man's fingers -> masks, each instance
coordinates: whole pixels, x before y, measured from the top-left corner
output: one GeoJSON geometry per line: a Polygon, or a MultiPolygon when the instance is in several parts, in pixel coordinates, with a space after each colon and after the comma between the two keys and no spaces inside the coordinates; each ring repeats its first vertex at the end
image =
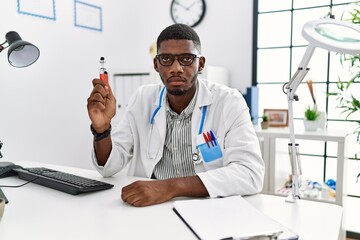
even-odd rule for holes
{"type": "Polygon", "coordinates": [[[110,99],[114,99],[114,97],[111,87],[109,85],[105,85],[106,94],[107,92],[108,96],[106,96],[110,99]]]}
{"type": "Polygon", "coordinates": [[[97,85],[102,85],[104,88],[106,84],[101,80],[97,78],[96,78],[92,80],[92,83],[94,87],[97,85]]]}
{"type": "Polygon", "coordinates": [[[122,188],[121,197],[123,201],[135,206],[140,206],[141,204],[141,199],[144,197],[141,190],[140,192],[139,189],[137,186],[138,182],[134,182],[122,188]]]}
{"type": "Polygon", "coordinates": [[[134,195],[124,197],[122,194],[122,200],[128,204],[137,207],[141,207],[150,205],[152,204],[145,199],[143,198],[146,196],[142,196],[138,194],[134,194],[134,195]]]}
{"type": "Polygon", "coordinates": [[[103,104],[104,105],[105,105],[105,101],[106,101],[104,97],[99,93],[94,93],[91,97],[90,99],[92,99],[89,101],[94,102],[99,102],[103,104]]]}
{"type": "Polygon", "coordinates": [[[135,195],[129,197],[125,200],[123,201],[131,205],[136,206],[140,206],[141,204],[141,200],[139,196],[135,195]]]}
{"type": "Polygon", "coordinates": [[[111,87],[103,82],[102,80],[98,79],[93,79],[93,86],[94,86],[92,94],[99,93],[105,98],[109,99],[110,100],[115,100],[115,98],[112,91],[111,87]]]}
{"type": "Polygon", "coordinates": [[[123,201],[131,205],[132,205],[136,202],[140,200],[140,199],[139,195],[132,191],[128,191],[126,192],[122,192],[121,197],[123,201]]]}

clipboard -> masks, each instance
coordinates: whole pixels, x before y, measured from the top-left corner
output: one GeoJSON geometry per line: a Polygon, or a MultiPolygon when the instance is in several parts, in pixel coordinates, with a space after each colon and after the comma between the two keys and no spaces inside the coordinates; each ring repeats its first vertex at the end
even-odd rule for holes
{"type": "Polygon", "coordinates": [[[198,239],[203,240],[248,239],[267,239],[290,240],[300,240],[299,236],[271,218],[262,213],[240,196],[232,196],[232,197],[209,199],[181,200],[174,202],[173,210],[195,235],[198,239]]]}

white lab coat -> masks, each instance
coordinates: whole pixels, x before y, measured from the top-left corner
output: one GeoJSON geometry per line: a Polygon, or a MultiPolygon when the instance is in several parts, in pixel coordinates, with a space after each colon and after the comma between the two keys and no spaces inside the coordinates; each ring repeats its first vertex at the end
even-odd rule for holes
{"type": "MultiPolygon", "coordinates": [[[[197,138],[202,115],[202,106],[208,106],[203,127],[203,132],[212,130],[216,135],[223,154],[223,158],[207,163],[202,162],[195,165],[195,169],[211,197],[255,194],[262,190],[264,174],[264,163],[262,159],[259,144],[254,128],[250,119],[249,110],[243,97],[238,90],[229,88],[225,86],[209,82],[199,78],[199,84],[198,95],[192,117],[192,144],[193,152],[196,152],[197,138]]],[[[158,105],[163,84],[145,85],[141,86],[131,98],[118,125],[113,127],[111,135],[113,147],[107,162],[104,166],[98,166],[94,152],[92,154],[94,164],[99,173],[106,177],[114,175],[130,163],[128,174],[143,177],[150,178],[154,168],[162,156],[166,132],[166,90],[162,99],[162,106],[157,113],[154,119],[153,126],[150,125],[150,119],[158,105]],[[150,135],[151,126],[153,128],[150,135]]]]}

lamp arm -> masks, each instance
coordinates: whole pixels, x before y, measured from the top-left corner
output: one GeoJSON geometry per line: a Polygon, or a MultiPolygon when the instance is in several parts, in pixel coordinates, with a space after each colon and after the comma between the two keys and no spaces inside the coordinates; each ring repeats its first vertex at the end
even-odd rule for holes
{"type": "Polygon", "coordinates": [[[309,70],[307,67],[309,63],[315,49],[315,48],[316,47],[311,44],[309,44],[306,49],[306,50],[297,70],[288,83],[287,82],[286,88],[290,94],[289,96],[288,94],[288,99],[293,100],[297,100],[295,96],[295,93],[298,87],[303,80],[309,70]]]}
{"type": "Polygon", "coordinates": [[[9,46],[4,47],[3,45],[8,42],[6,41],[0,44],[0,52],[3,52],[1,51],[8,47],[9,46]]]}
{"type": "Polygon", "coordinates": [[[0,139],[0,158],[4,157],[3,156],[1,152],[1,147],[2,149],[3,144],[0,139]]]}
{"type": "Polygon", "coordinates": [[[286,199],[287,202],[295,203],[300,197],[299,189],[300,187],[300,183],[298,171],[298,162],[296,145],[295,140],[294,122],[293,115],[293,100],[297,101],[298,98],[295,93],[298,87],[310,69],[307,67],[309,63],[315,49],[313,45],[309,44],[299,65],[298,69],[292,77],[290,81],[286,84],[285,89],[287,89],[286,93],[288,102],[289,123],[290,145],[291,150],[290,152],[290,156],[292,176],[292,191],[286,199]]]}
{"type": "Polygon", "coordinates": [[[299,191],[300,185],[297,166],[298,166],[297,159],[297,155],[295,139],[294,125],[293,114],[293,100],[290,100],[290,96],[291,92],[289,90],[287,93],[288,98],[288,102],[289,124],[290,144],[289,148],[291,148],[290,155],[291,166],[292,180],[292,190],[291,192],[286,199],[286,202],[295,203],[297,199],[300,199],[300,195],[299,191]]]}

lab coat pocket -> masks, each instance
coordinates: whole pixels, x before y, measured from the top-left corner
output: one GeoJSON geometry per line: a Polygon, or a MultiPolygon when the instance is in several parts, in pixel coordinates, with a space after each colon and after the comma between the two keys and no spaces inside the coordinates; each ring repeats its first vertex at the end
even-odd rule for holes
{"type": "Polygon", "coordinates": [[[223,154],[218,140],[214,133],[215,132],[210,131],[197,135],[197,145],[196,147],[199,152],[200,153],[204,168],[207,169],[212,169],[216,168],[221,167],[221,166],[223,162],[222,160],[223,154]]]}
{"type": "Polygon", "coordinates": [[[209,147],[206,143],[202,144],[197,146],[201,154],[202,158],[205,163],[209,163],[213,161],[218,160],[222,158],[222,152],[220,147],[219,144],[212,146],[209,147]]]}

